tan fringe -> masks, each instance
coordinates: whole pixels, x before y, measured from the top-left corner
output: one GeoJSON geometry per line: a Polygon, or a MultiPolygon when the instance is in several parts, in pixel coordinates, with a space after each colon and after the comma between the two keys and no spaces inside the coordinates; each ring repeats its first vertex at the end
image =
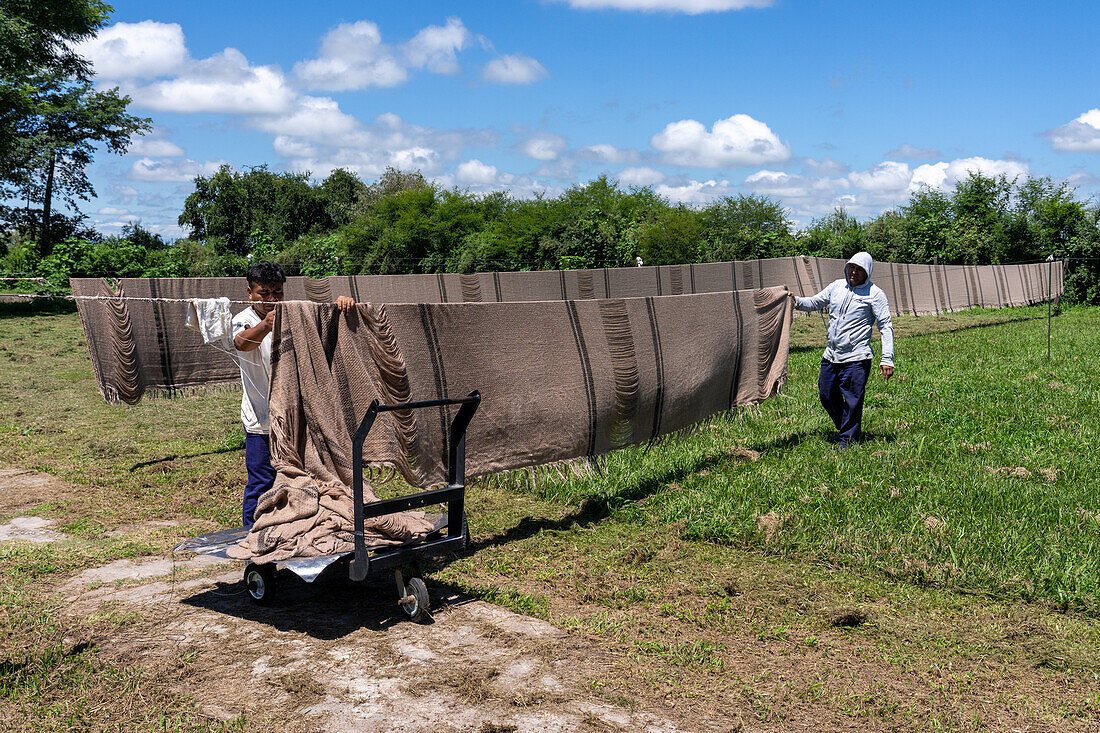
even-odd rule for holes
{"type": "Polygon", "coordinates": [[[602,324],[610,355],[615,385],[616,420],[608,427],[609,444],[614,449],[635,442],[634,424],[640,387],[640,379],[637,359],[631,326],[625,303],[621,300],[599,300],[598,304],[602,324]]]}
{"type": "Polygon", "coordinates": [[[322,303],[332,303],[334,300],[329,278],[325,277],[315,279],[315,278],[304,277],[303,280],[303,286],[307,299],[313,302],[322,303]]]}
{"type": "Polygon", "coordinates": [[[593,274],[591,270],[578,270],[576,273],[579,296],[580,299],[596,299],[593,281],[593,274]]]}
{"type": "MultiPolygon", "coordinates": [[[[386,404],[409,403],[411,390],[405,365],[386,315],[385,305],[367,304],[365,311],[367,324],[374,338],[368,340],[372,355],[379,370],[380,380],[379,389],[386,404]]],[[[413,410],[395,410],[392,414],[395,420],[396,431],[404,459],[398,467],[412,485],[420,485],[424,480],[424,475],[420,467],[414,450],[417,440],[418,425],[413,410]]]]}
{"type": "Polygon", "coordinates": [[[671,287],[671,294],[676,295],[680,295],[684,293],[683,286],[683,273],[682,266],[678,265],[670,267],[669,272],[671,287]]]}
{"type": "MultiPolygon", "coordinates": [[[[110,348],[113,355],[110,380],[105,384],[105,396],[108,401],[122,402],[128,404],[137,404],[145,390],[141,374],[141,365],[135,342],[129,312],[124,300],[107,300],[108,306],[107,311],[111,324],[110,348]]],[[[120,283],[116,283],[117,290],[113,289],[110,283],[104,279],[104,294],[121,298],[125,297],[124,289],[120,283]]]]}
{"type": "Polygon", "coordinates": [[[463,302],[483,302],[480,282],[480,278],[476,275],[460,274],[460,280],[463,302]]]}

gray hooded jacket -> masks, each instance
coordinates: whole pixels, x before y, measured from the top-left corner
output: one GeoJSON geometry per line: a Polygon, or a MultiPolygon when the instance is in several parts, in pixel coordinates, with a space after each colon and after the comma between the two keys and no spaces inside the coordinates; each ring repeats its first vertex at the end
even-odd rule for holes
{"type": "Polygon", "coordinates": [[[882,349],[881,363],[892,367],[894,354],[892,326],[888,300],[884,292],[870,281],[874,262],[868,252],[859,252],[847,262],[862,267],[868,276],[864,283],[853,289],[844,277],[834,281],[813,297],[796,297],[796,308],[805,311],[817,311],[828,305],[829,317],[826,348],[823,358],[834,363],[845,363],[873,359],[872,340],[872,329],[876,322],[881,333],[882,349]]]}

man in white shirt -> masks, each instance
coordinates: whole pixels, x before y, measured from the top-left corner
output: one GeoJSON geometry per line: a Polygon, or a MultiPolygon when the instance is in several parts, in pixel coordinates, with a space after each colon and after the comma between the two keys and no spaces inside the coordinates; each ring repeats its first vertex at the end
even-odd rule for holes
{"type": "Polygon", "coordinates": [[[832,282],[822,291],[811,297],[792,296],[798,309],[805,311],[820,310],[828,304],[829,310],[827,346],[822,359],[819,377],[819,398],[838,430],[837,446],[843,448],[860,439],[862,411],[866,382],[870,372],[873,355],[872,344],[872,329],[876,322],[881,334],[882,350],[880,373],[887,381],[894,373],[893,333],[888,300],[884,292],[870,281],[874,261],[868,252],[859,252],[848,261],[845,268],[845,277],[832,282]]]}
{"type": "MultiPolygon", "coordinates": [[[[285,275],[278,263],[260,262],[251,265],[246,274],[248,298],[252,304],[232,319],[233,342],[237,353],[244,393],[242,398],[241,419],[246,431],[245,455],[248,477],[242,505],[243,527],[252,528],[255,510],[259,496],[272,488],[276,474],[271,462],[269,443],[269,392],[271,368],[271,346],[276,304],[283,299],[285,275]]],[[[340,296],[336,304],[341,311],[348,312],[354,304],[352,297],[340,296]]]]}

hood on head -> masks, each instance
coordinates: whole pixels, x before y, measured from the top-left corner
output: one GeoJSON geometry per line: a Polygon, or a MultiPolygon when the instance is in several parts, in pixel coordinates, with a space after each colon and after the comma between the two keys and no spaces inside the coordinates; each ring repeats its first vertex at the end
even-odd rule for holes
{"type": "Polygon", "coordinates": [[[850,258],[846,264],[854,264],[862,268],[867,274],[868,280],[870,280],[873,267],[873,260],[871,256],[868,252],[863,251],[856,254],[851,258],[850,258]]]}

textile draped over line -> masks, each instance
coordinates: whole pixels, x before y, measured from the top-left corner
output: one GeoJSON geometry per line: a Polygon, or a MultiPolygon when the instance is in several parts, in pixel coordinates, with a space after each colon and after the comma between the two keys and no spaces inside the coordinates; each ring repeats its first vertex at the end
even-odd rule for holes
{"type": "MultiPolygon", "coordinates": [[[[592,270],[487,273],[473,274],[340,276],[317,279],[290,277],[285,288],[286,299],[331,302],[345,294],[360,302],[387,303],[512,302],[639,297],[729,291],[785,285],[799,295],[812,295],[843,273],[843,260],[792,256],[768,260],[592,270]]],[[[147,390],[171,393],[178,389],[237,382],[239,374],[235,363],[204,345],[199,334],[184,327],[185,310],[177,303],[124,300],[77,300],[97,380],[106,400],[136,403],[147,390]]],[[[1062,295],[1063,263],[995,266],[945,266],[878,263],[873,281],[886,292],[894,312],[927,315],[979,307],[1019,306],[1040,302],[1062,295]]],[[[184,299],[225,297],[244,298],[244,278],[121,279],[113,289],[102,278],[71,279],[74,295],[184,299]]]]}
{"type": "MultiPolygon", "coordinates": [[[[774,394],[785,380],[791,310],[786,287],[665,297],[521,303],[360,305],[346,316],[328,304],[286,303],[278,308],[272,360],[271,447],[278,476],[273,490],[261,498],[256,527],[236,553],[261,562],[351,551],[352,436],[372,400],[394,403],[460,396],[478,388],[484,397],[466,439],[467,472],[473,476],[599,454],[679,430],[731,407],[757,404],[774,394]]],[[[453,407],[381,414],[363,446],[371,464],[394,466],[410,484],[425,487],[444,482],[447,429],[453,407]]],[[[393,542],[420,536],[431,529],[420,517],[407,513],[385,517],[367,531],[393,542]]]]}

